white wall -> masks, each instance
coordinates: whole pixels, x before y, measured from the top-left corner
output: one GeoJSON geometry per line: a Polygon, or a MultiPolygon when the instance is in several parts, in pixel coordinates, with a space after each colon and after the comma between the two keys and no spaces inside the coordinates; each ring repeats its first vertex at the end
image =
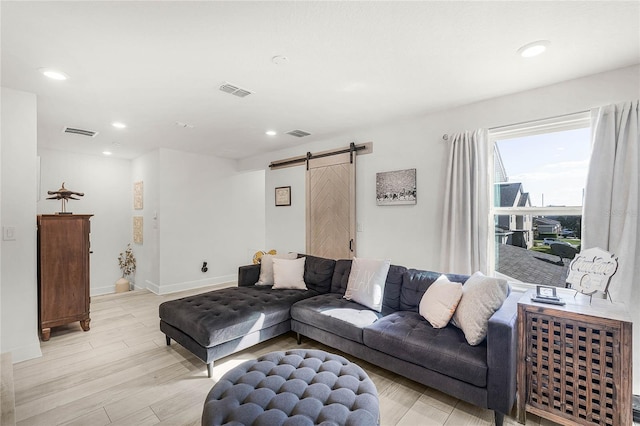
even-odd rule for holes
{"type": "Polygon", "coordinates": [[[113,293],[115,289],[115,282],[121,275],[117,259],[120,252],[125,251],[127,243],[132,243],[132,204],[131,161],[102,156],[84,155],[52,150],[40,149],[38,153],[40,157],[40,199],[37,204],[37,214],[51,214],[61,210],[61,200],[47,200],[47,190],[56,191],[65,181],[65,188],[86,194],[78,200],[70,200],[67,204],[67,211],[79,214],[92,214],[90,242],[93,253],[90,257],[90,295],[113,293]]]}
{"type": "Polygon", "coordinates": [[[265,221],[264,171],[237,172],[236,161],[160,148],[159,157],[159,194],[158,223],[160,247],[159,258],[159,283],[155,286],[148,286],[151,290],[160,294],[237,280],[237,266],[249,264],[255,251],[264,249],[265,221]],[[209,270],[205,273],[201,272],[202,262],[207,261],[209,270]]]}
{"type": "Polygon", "coordinates": [[[15,227],[14,241],[2,241],[0,262],[1,324],[0,352],[12,352],[13,363],[28,359],[41,356],[38,334],[38,313],[36,267],[36,167],[37,121],[36,96],[28,93],[2,88],[1,93],[1,191],[0,209],[2,213],[2,227],[15,227]]]}
{"type": "MultiPolygon", "coordinates": [[[[302,166],[283,168],[276,171],[266,170],[267,185],[265,189],[267,226],[266,231],[266,250],[276,249],[280,253],[293,252],[306,253],[306,242],[304,237],[306,232],[305,218],[306,200],[306,183],[305,178],[306,168],[302,166]],[[275,206],[275,187],[291,186],[291,206],[275,206]]],[[[280,159],[274,156],[273,160],[280,159]]]]}
{"type": "Polygon", "coordinates": [[[319,142],[291,149],[250,158],[239,162],[242,169],[266,169],[266,246],[283,251],[290,250],[305,251],[304,166],[271,171],[267,166],[271,161],[328,149],[348,146],[349,142],[373,142],[373,154],[357,156],[357,221],[363,231],[357,233],[359,257],[389,258],[397,264],[424,269],[440,270],[440,241],[447,231],[442,229],[442,203],[448,144],[442,140],[442,134],[479,128],[501,126],[586,110],[600,105],[638,98],[640,90],[640,67],[634,66],[516,94],[500,97],[421,117],[363,129],[319,142]],[[375,176],[377,172],[406,169],[417,168],[417,204],[412,206],[377,206],[375,202],[375,176]],[[273,207],[272,193],[275,187],[292,185],[292,207],[273,207]]]}
{"type": "Polygon", "coordinates": [[[143,216],[143,244],[133,244],[134,252],[137,262],[137,269],[135,275],[135,282],[136,288],[146,288],[157,289],[160,282],[160,270],[159,261],[160,245],[158,225],[159,221],[159,149],[132,160],[132,176],[133,182],[143,182],[143,210],[132,210],[132,215],[143,216]]]}
{"type": "Polygon", "coordinates": [[[41,167],[41,198],[37,205],[37,213],[53,213],[61,209],[60,200],[46,200],[46,190],[57,190],[64,181],[66,188],[86,193],[79,201],[70,201],[66,207],[71,212],[92,214],[91,295],[114,293],[114,284],[120,275],[117,259],[119,253],[131,242],[137,262],[137,269],[134,279],[136,288],[146,288],[160,294],[215,284],[236,281],[237,267],[250,262],[254,252],[264,248],[265,230],[264,171],[236,172],[236,161],[163,149],[156,150],[131,161],[99,156],[91,156],[43,149],[39,151],[41,167]],[[132,243],[132,216],[143,216],[143,244],[132,243]],[[143,181],[143,210],[133,210],[133,182],[143,181]],[[205,273],[201,272],[202,261],[207,261],[209,270],[205,273]]]}

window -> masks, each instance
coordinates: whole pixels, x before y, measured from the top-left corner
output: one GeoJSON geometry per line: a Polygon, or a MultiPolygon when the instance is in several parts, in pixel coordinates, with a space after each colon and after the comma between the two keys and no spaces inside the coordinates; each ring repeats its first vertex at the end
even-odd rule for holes
{"type": "Polygon", "coordinates": [[[590,126],[588,112],[502,128],[489,132],[493,150],[492,214],[494,231],[490,245],[490,265],[496,275],[524,283],[564,286],[570,261],[580,249],[582,207],[590,154],[590,126]]]}

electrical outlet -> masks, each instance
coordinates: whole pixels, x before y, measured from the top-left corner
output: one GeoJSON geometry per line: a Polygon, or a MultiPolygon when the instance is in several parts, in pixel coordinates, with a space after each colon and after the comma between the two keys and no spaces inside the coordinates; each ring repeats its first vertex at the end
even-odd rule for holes
{"type": "Polygon", "coordinates": [[[15,227],[11,226],[6,226],[4,227],[3,228],[3,240],[6,241],[12,241],[16,240],[16,234],[15,227]]]}

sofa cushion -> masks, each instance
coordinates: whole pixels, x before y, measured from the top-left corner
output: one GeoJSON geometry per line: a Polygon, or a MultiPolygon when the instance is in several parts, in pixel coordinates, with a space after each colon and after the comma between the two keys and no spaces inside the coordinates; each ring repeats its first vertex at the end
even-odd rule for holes
{"type": "Polygon", "coordinates": [[[319,257],[307,255],[306,258],[304,280],[307,287],[311,290],[317,291],[319,293],[328,293],[331,288],[331,283],[334,272],[336,261],[332,259],[321,258],[319,257]]]}
{"type": "Polygon", "coordinates": [[[510,288],[506,280],[492,277],[488,277],[479,272],[475,272],[463,287],[463,293],[459,304],[452,318],[452,324],[462,329],[467,340],[470,345],[476,345],[486,338],[488,327],[488,322],[490,318],[502,305],[510,292],[510,288]]]}
{"type": "Polygon", "coordinates": [[[307,288],[304,281],[305,257],[293,260],[283,259],[273,259],[274,282],[273,289],[292,289],[307,290],[307,288]]]}
{"type": "Polygon", "coordinates": [[[407,268],[403,266],[391,265],[387,276],[382,310],[382,314],[385,315],[400,309],[400,297],[403,280],[403,276],[407,268]]]}
{"type": "MultiPolygon", "coordinates": [[[[403,279],[403,275],[407,269],[405,266],[391,265],[388,272],[386,280],[382,309],[382,313],[385,315],[389,313],[394,312],[400,309],[400,296],[403,279]]],[[[334,275],[332,280],[331,289],[331,293],[345,294],[351,269],[352,260],[337,260],[334,275]]]]}
{"type": "Polygon", "coordinates": [[[367,326],[375,322],[382,315],[357,303],[344,299],[341,294],[330,293],[321,295],[295,303],[291,309],[291,317],[295,320],[359,343],[363,343],[362,336],[363,327],[367,326]]]}
{"type": "MultiPolygon", "coordinates": [[[[420,302],[425,292],[430,285],[442,275],[441,273],[430,271],[412,269],[408,269],[404,274],[403,279],[400,297],[400,303],[399,310],[418,312],[420,302]]],[[[451,274],[444,274],[450,281],[454,282],[465,283],[469,276],[465,275],[451,274]]]]}
{"type": "Polygon", "coordinates": [[[352,264],[351,260],[342,259],[336,261],[334,273],[332,279],[330,292],[334,293],[338,293],[344,295],[346,291],[347,286],[352,264]]]}
{"type": "Polygon", "coordinates": [[[486,341],[477,346],[469,346],[461,330],[451,325],[440,329],[435,329],[416,312],[400,311],[391,314],[380,319],[363,330],[363,339],[366,346],[395,357],[471,384],[476,386],[483,387],[487,386],[487,356],[486,341]]]}
{"type": "Polygon", "coordinates": [[[274,290],[269,286],[252,286],[250,287],[230,287],[162,303],[159,308],[159,315],[163,321],[187,334],[203,347],[211,347],[282,322],[290,320],[290,308],[293,303],[319,294],[313,290],[290,290],[286,289],[274,290]]]}
{"type": "Polygon", "coordinates": [[[384,293],[384,289],[390,265],[390,260],[383,260],[360,258],[354,256],[348,282],[347,289],[344,296],[346,299],[354,301],[379,312],[382,310],[382,305],[384,293]]]}
{"type": "Polygon", "coordinates": [[[462,284],[449,281],[445,275],[441,275],[434,283],[427,288],[419,304],[419,314],[423,317],[435,328],[443,328],[448,324],[456,309],[462,296],[462,284]]]}
{"type": "Polygon", "coordinates": [[[261,257],[260,268],[260,275],[258,280],[257,285],[273,285],[274,283],[273,259],[277,258],[280,259],[288,259],[292,260],[297,258],[297,253],[287,253],[283,254],[266,254],[261,257]]]}

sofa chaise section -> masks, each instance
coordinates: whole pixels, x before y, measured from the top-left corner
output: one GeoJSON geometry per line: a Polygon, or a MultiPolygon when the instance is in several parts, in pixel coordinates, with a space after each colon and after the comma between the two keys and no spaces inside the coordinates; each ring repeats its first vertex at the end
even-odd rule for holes
{"type": "MultiPolygon", "coordinates": [[[[290,331],[290,308],[295,302],[329,292],[335,261],[311,256],[307,256],[305,263],[305,280],[308,290],[274,289],[270,286],[247,285],[246,280],[239,281],[239,287],[226,288],[162,303],[159,308],[160,328],[166,336],[167,346],[173,339],[207,364],[208,374],[211,378],[213,361],[290,331]]],[[[259,265],[250,265],[258,267],[240,267],[241,271],[249,271],[249,279],[257,281],[259,274],[259,265]]],[[[239,280],[244,277],[240,271],[239,280]]]]}
{"type": "Polygon", "coordinates": [[[207,364],[209,373],[215,360],[286,332],[290,331],[290,307],[294,302],[320,294],[313,290],[271,290],[270,285],[238,288],[226,288],[161,304],[159,310],[161,331],[165,333],[168,345],[172,338],[197,356],[207,364]]]}

